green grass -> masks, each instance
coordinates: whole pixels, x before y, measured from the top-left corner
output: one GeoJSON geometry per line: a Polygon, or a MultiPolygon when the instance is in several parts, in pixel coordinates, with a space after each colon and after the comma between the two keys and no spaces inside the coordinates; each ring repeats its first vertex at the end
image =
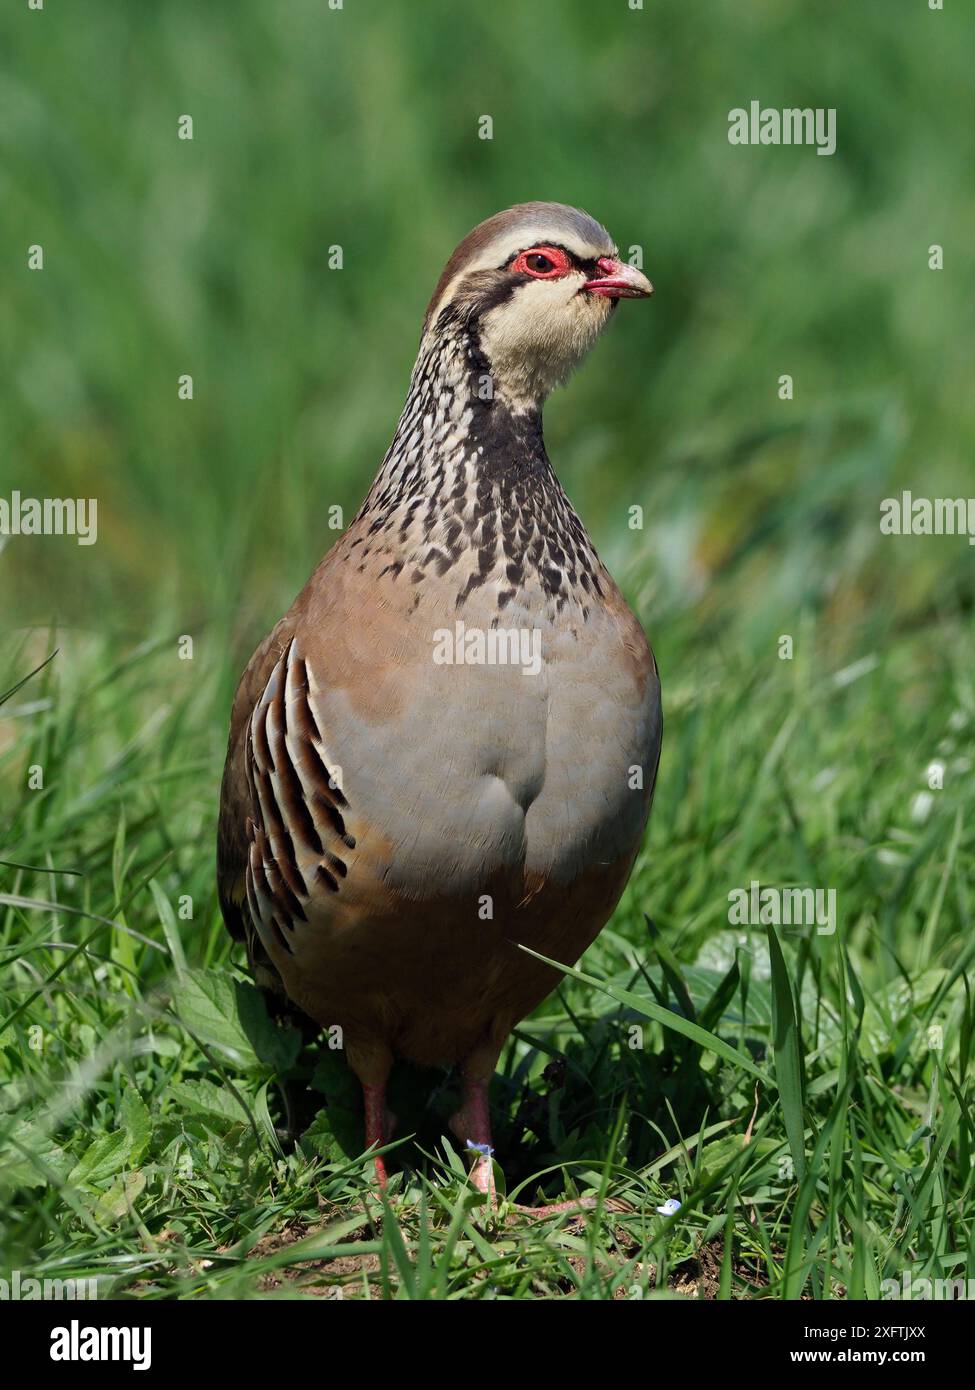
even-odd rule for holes
{"type": "MultiPolygon", "coordinates": [[[[4,893],[3,1147],[6,1260],[41,1277],[96,1275],[114,1292],[237,1297],[272,1287],[282,1259],[301,1260],[316,1288],[418,1297],[641,1297],[685,1274],[703,1244],[718,1264],[721,1297],[877,1296],[883,1278],[971,1276],[972,1027],[971,786],[963,751],[973,719],[971,636],[949,619],[939,627],[889,645],[870,663],[838,672],[819,662],[812,629],[805,659],[749,670],[690,644],[679,655],[694,681],[673,680],[663,775],[646,848],[620,910],[581,967],[510,1043],[494,1091],[498,1150],[514,1197],[591,1191],[631,1207],[567,1219],[492,1221],[466,1188],[462,1164],[441,1135],[451,1104],[450,1077],[402,1070],[392,1093],[404,1137],[386,1214],[370,1194],[354,1088],[336,1054],[305,1052],[264,1017],[218,920],[210,852],[219,714],[207,697],[177,689],[183,672],[172,640],[147,645],[114,670],[102,645],[66,646],[6,703],[5,774],[20,789],[5,847],[9,888],[4,893]],[[782,965],[774,971],[765,929],[729,927],[727,891],[751,880],[835,886],[839,924],[835,935],[779,933],[782,965]],[[323,1109],[294,1153],[284,1153],[276,1133],[275,1066],[314,1083],[323,1109]],[[931,757],[945,761],[946,785],[923,820],[911,801],[931,757]],[[292,1253],[261,1240],[285,1231],[307,1237],[292,1253]],[[44,789],[24,791],[28,765],[44,767],[44,789]],[[654,1210],[671,1195],[683,1203],[675,1219],[654,1210]]],[[[679,659],[663,645],[663,676],[679,659]]]]}
{"type": "Polygon", "coordinates": [[[98,1277],[102,1291],[143,1297],[364,1296],[431,1298],[878,1297],[885,1278],[973,1278],[973,728],[975,721],[972,549],[960,538],[881,538],[878,503],[898,491],[967,495],[975,426],[964,337],[972,296],[970,63],[975,17],[908,3],[824,4],[815,21],[787,0],[747,8],[669,0],[600,19],[579,3],[429,5],[429,23],[394,4],[329,12],[315,0],[209,6],[167,4],[4,15],[0,90],[4,264],[15,268],[0,306],[0,494],[98,496],[99,542],[10,540],[0,551],[5,623],[0,654],[0,715],[0,1276],[98,1277]],[[219,919],[212,844],[232,687],[246,659],[330,542],[328,507],[356,507],[396,422],[425,301],[450,248],[479,217],[530,196],[582,203],[643,254],[656,299],[622,309],[610,335],[546,415],[548,447],[566,487],[651,637],[662,673],[666,734],[651,828],[623,903],[593,948],[507,1046],[491,1099],[508,1198],[524,1204],[588,1191],[601,1204],[576,1222],[478,1207],[443,1128],[455,1099],[449,1074],[399,1070],[390,1097],[399,1118],[386,1208],[372,1194],[355,1088],[339,1057],[271,1026],[219,919]],[[728,147],[727,111],[756,97],[769,105],[836,105],[838,153],[728,147]],[[728,893],[753,881],[836,890],[837,931],[830,935],[731,924],[728,893]],[[281,1143],[280,1074],[303,1087],[304,1135],[293,1152],[281,1143]],[[481,113],[495,114],[494,142],[473,139],[481,113]],[[180,113],[195,115],[194,142],[174,139],[180,113]],[[40,242],[46,269],[26,271],[25,247],[40,242]],[[176,377],[194,373],[194,401],[177,401],[176,377]],[[324,268],[333,242],[347,253],[341,275],[324,268]],[[933,242],[945,244],[945,271],[926,268],[933,242]],[[793,402],[776,395],[784,372],[797,382],[793,402]]]}

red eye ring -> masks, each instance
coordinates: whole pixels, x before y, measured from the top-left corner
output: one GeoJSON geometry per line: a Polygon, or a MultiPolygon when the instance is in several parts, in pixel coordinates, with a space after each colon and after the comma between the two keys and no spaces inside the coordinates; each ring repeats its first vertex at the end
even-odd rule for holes
{"type": "Polygon", "coordinates": [[[507,268],[513,273],[527,274],[533,278],[549,280],[565,275],[572,267],[568,255],[560,248],[543,245],[529,248],[519,253],[507,268]]]}

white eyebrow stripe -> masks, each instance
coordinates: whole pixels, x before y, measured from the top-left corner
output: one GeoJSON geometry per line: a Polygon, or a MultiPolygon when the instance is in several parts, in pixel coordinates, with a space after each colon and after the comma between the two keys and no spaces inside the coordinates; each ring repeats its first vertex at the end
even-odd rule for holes
{"type": "Polygon", "coordinates": [[[472,273],[484,270],[494,270],[507,264],[509,260],[521,251],[532,247],[553,244],[563,246],[579,261],[594,260],[604,256],[618,257],[618,250],[614,243],[582,241],[564,228],[554,228],[551,223],[540,221],[536,223],[523,223],[492,239],[454,275],[430,310],[429,325],[433,325],[442,309],[452,301],[460,283],[472,273]]]}
{"type": "Polygon", "coordinates": [[[593,260],[603,256],[618,254],[615,246],[602,242],[596,243],[580,240],[565,229],[557,229],[543,222],[522,224],[493,239],[483,247],[479,254],[466,263],[464,272],[497,268],[505,264],[520,251],[536,246],[551,244],[563,246],[578,260],[593,260]]]}

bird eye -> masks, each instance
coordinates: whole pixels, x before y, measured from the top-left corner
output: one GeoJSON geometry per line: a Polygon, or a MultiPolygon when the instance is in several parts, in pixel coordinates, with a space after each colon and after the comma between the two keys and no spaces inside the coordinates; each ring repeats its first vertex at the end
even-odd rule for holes
{"type": "Polygon", "coordinates": [[[525,250],[519,253],[509,265],[508,269],[515,273],[520,273],[542,278],[555,278],[568,272],[571,267],[570,259],[565,252],[555,246],[544,246],[525,250]]]}

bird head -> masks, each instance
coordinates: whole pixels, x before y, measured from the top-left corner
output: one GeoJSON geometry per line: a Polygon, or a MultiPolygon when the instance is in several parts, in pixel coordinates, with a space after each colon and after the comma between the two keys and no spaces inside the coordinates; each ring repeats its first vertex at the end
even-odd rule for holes
{"type": "Polygon", "coordinates": [[[618,250],[606,230],[586,212],[556,203],[537,202],[518,205],[495,215],[475,227],[456,248],[443,271],[425,315],[423,341],[430,347],[459,326],[467,333],[486,363],[495,390],[514,411],[536,409],[553,388],[561,384],[597,340],[621,298],[643,298],[652,294],[652,285],[642,272],[620,259],[618,250]]]}

